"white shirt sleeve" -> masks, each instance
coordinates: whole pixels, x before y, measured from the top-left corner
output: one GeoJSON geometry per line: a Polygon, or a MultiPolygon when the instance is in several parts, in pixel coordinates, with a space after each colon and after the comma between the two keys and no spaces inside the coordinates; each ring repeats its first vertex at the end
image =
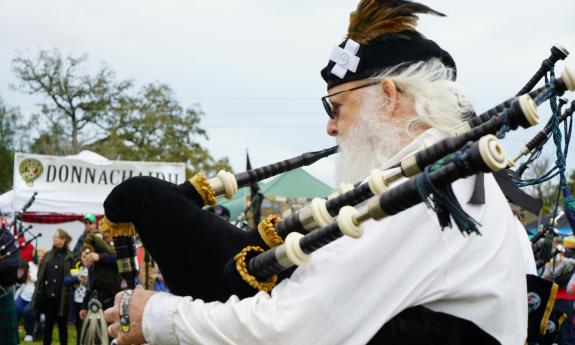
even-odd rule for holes
{"type": "MultiPolygon", "coordinates": [[[[235,296],[224,303],[216,302],[207,303],[187,297],[178,297],[163,293],[154,295],[146,304],[142,325],[145,338],[151,344],[251,344],[282,344],[347,345],[365,344],[384,324],[401,311],[411,306],[424,305],[434,310],[445,312],[470,320],[506,344],[522,344],[525,338],[527,317],[525,272],[521,250],[508,208],[502,195],[489,194],[492,205],[489,212],[482,206],[468,206],[472,216],[483,225],[481,235],[463,236],[456,227],[442,230],[437,224],[436,215],[421,204],[380,222],[369,221],[364,224],[364,234],[360,239],[342,238],[313,253],[309,263],[297,269],[289,279],[283,281],[269,294],[261,292],[251,297],[240,300],[235,296]]],[[[472,180],[467,180],[470,189],[472,180]]]]}
{"type": "Polygon", "coordinates": [[[311,262],[295,271],[291,278],[282,282],[269,294],[261,292],[252,297],[241,300],[233,296],[225,303],[216,302],[208,303],[190,298],[175,297],[168,294],[158,294],[151,298],[146,307],[143,320],[143,332],[149,344],[300,344],[328,345],[349,343],[354,344],[366,343],[383,324],[403,309],[440,297],[447,289],[445,264],[450,258],[441,241],[442,230],[436,225],[435,216],[421,205],[381,222],[366,222],[364,237],[358,239],[342,238],[313,254],[311,262]]]}

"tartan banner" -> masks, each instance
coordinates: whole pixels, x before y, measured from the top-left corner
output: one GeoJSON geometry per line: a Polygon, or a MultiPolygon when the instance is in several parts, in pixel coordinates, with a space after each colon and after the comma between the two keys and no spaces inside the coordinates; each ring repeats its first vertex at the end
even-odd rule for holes
{"type": "MultiPolygon", "coordinates": [[[[56,224],[77,221],[84,222],[84,214],[66,213],[49,213],[29,212],[25,212],[22,217],[22,221],[27,223],[44,224],[56,224]]],[[[104,215],[96,215],[98,222],[104,215]]]]}

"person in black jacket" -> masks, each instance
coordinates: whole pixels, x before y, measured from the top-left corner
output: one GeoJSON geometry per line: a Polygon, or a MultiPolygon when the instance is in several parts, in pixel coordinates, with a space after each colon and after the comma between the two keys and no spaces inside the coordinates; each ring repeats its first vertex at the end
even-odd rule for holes
{"type": "Polygon", "coordinates": [[[119,275],[116,260],[116,256],[111,246],[108,244],[111,240],[110,235],[90,234],[86,236],[85,247],[90,248],[89,252],[82,257],[83,264],[88,267],[88,288],[80,315],[82,319],[86,316],[88,303],[95,296],[105,308],[113,306],[115,294],[121,290],[121,279],[119,275]]]}
{"type": "Polygon", "coordinates": [[[74,258],[72,253],[68,247],[72,237],[64,230],[58,229],[53,237],[53,246],[51,250],[46,253],[39,267],[35,291],[31,303],[32,308],[45,314],[45,325],[43,341],[44,345],[51,344],[53,328],[56,322],[58,326],[60,344],[64,345],[67,344],[67,323],[69,303],[69,288],[64,285],[64,278],[70,271],[74,263],[74,258]]]}

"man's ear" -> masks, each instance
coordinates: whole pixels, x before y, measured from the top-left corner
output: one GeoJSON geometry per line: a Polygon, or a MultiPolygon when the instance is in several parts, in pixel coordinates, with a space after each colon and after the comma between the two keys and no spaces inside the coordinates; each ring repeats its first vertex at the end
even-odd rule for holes
{"type": "Polygon", "coordinates": [[[382,94],[385,98],[384,109],[384,114],[393,116],[398,106],[398,91],[394,82],[390,78],[386,78],[381,81],[380,86],[382,94]]]}

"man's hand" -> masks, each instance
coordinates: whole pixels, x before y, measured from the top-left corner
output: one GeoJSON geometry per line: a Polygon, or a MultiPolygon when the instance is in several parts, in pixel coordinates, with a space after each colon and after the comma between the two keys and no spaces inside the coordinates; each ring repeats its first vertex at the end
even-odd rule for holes
{"type": "Polygon", "coordinates": [[[80,310],[79,314],[80,320],[84,320],[87,315],[87,310],[85,309],[81,309],[83,310],[80,310]]]}
{"type": "Polygon", "coordinates": [[[91,257],[93,262],[98,262],[100,259],[100,255],[97,253],[93,252],[89,254],[91,257]]]}
{"type": "Polygon", "coordinates": [[[129,305],[130,332],[125,333],[120,330],[120,301],[124,292],[119,292],[115,297],[115,303],[113,307],[106,310],[105,313],[105,319],[110,325],[108,328],[109,335],[116,339],[116,343],[119,345],[144,344],[145,342],[142,329],[142,319],[145,306],[150,297],[157,292],[144,290],[139,284],[134,290],[129,305]]]}

